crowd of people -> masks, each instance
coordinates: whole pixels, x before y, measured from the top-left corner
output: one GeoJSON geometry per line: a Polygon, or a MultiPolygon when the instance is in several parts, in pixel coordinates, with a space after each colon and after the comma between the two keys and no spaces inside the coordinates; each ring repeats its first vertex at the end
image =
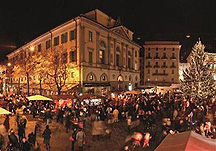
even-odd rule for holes
{"type": "MultiPolygon", "coordinates": [[[[3,98],[4,103],[0,103],[2,107],[9,110],[12,114],[11,116],[16,116],[16,120],[18,132],[18,138],[15,134],[14,130],[10,128],[9,119],[8,114],[6,117],[4,123],[5,128],[8,133],[9,142],[6,148],[10,149],[17,148],[24,151],[28,151],[31,148],[36,148],[36,143],[38,124],[35,125],[35,130],[26,136],[25,129],[26,131],[26,125],[28,121],[25,115],[31,114],[33,118],[41,117],[46,125],[46,127],[42,135],[44,139],[45,148],[49,151],[51,147],[50,145],[51,131],[49,127],[50,120],[56,120],[56,122],[61,123],[65,125],[65,131],[68,132],[72,131],[69,141],[71,141],[71,150],[74,151],[74,146],[76,141],[80,151],[83,150],[83,146],[85,145],[85,132],[86,120],[107,122],[107,124],[114,124],[119,121],[127,123],[127,129],[128,135],[134,134],[132,136],[131,142],[136,146],[148,147],[152,145],[155,146],[159,145],[166,135],[173,134],[189,130],[193,130],[205,137],[212,139],[216,138],[215,128],[211,125],[215,122],[211,116],[207,116],[210,112],[214,113],[216,104],[213,100],[203,101],[203,104],[198,106],[195,100],[191,100],[171,94],[165,93],[167,94],[157,94],[153,95],[145,94],[136,95],[132,94],[123,94],[114,98],[110,96],[106,98],[100,103],[96,105],[90,102],[86,103],[86,102],[78,99],[73,102],[71,106],[66,105],[62,106],[56,106],[55,102],[45,101],[38,101],[36,102],[28,101],[25,96],[15,95],[3,98]],[[137,136],[136,130],[140,131],[137,136]],[[141,133],[142,137],[138,137],[141,133]]],[[[0,147],[3,147],[4,141],[3,134],[0,134],[0,147]]],[[[128,150],[127,145],[122,150],[128,150]]]]}

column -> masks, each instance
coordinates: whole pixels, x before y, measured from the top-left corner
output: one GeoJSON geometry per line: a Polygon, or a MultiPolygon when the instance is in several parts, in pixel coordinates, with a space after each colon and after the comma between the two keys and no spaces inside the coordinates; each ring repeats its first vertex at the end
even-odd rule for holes
{"type": "Polygon", "coordinates": [[[96,32],[96,62],[97,66],[99,64],[101,64],[99,58],[99,50],[100,48],[99,43],[99,39],[100,33],[98,32],[96,32]]]}
{"type": "Polygon", "coordinates": [[[85,60],[85,27],[83,26],[81,26],[81,41],[82,45],[81,43],[82,50],[81,48],[80,55],[81,55],[80,58],[81,56],[81,61],[84,62],[85,62],[86,58],[85,60]]]}
{"type": "Polygon", "coordinates": [[[114,49],[113,53],[114,51],[113,55],[113,59],[114,63],[113,63],[115,68],[116,64],[116,39],[114,39],[114,42],[113,51],[114,49]]]}

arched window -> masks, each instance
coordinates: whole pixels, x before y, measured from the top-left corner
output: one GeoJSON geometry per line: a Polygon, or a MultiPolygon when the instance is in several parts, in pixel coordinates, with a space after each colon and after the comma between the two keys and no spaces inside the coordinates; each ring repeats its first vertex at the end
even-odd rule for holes
{"type": "Polygon", "coordinates": [[[138,76],[137,77],[136,75],[135,80],[138,81],[138,76]]]}
{"type": "Polygon", "coordinates": [[[101,81],[108,81],[108,76],[104,73],[103,73],[100,78],[101,81]]]}
{"type": "Polygon", "coordinates": [[[132,76],[130,74],[129,79],[129,81],[132,81],[132,76]]]}
{"type": "Polygon", "coordinates": [[[118,83],[119,82],[123,82],[124,80],[122,75],[119,75],[117,78],[118,83]]]}
{"type": "Polygon", "coordinates": [[[87,81],[97,81],[95,74],[92,72],[91,72],[87,75],[86,80],[87,81]]]}

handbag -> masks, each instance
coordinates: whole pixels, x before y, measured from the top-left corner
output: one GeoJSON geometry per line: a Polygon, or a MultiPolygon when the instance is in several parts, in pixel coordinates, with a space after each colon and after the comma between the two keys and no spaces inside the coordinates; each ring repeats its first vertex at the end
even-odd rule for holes
{"type": "Polygon", "coordinates": [[[69,140],[72,141],[74,141],[74,139],[71,134],[69,140]]]}

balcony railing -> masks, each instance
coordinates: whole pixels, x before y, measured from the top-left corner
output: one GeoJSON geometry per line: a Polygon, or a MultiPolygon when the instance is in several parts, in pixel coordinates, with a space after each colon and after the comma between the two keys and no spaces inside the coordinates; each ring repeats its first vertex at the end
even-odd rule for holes
{"type": "Polygon", "coordinates": [[[164,56],[160,59],[169,59],[165,56],[164,56]]]}
{"type": "Polygon", "coordinates": [[[151,65],[147,65],[146,68],[151,68],[152,66],[151,65]]]}
{"type": "Polygon", "coordinates": [[[160,59],[159,56],[155,56],[154,59],[160,59]]]}
{"type": "Polygon", "coordinates": [[[154,65],[154,68],[160,68],[160,66],[158,65],[154,65]]]}
{"type": "Polygon", "coordinates": [[[157,75],[164,76],[168,76],[168,74],[166,73],[155,73],[151,74],[154,75],[159,76],[157,75]]]}
{"type": "Polygon", "coordinates": [[[161,68],[167,68],[167,65],[162,65],[161,68]]]}
{"type": "Polygon", "coordinates": [[[177,59],[175,58],[177,57],[173,56],[169,59],[177,59]]]}
{"type": "Polygon", "coordinates": [[[170,68],[176,68],[176,66],[175,65],[171,65],[170,68]]]}
{"type": "Polygon", "coordinates": [[[151,56],[147,56],[146,59],[152,59],[152,57],[151,56]]]}

